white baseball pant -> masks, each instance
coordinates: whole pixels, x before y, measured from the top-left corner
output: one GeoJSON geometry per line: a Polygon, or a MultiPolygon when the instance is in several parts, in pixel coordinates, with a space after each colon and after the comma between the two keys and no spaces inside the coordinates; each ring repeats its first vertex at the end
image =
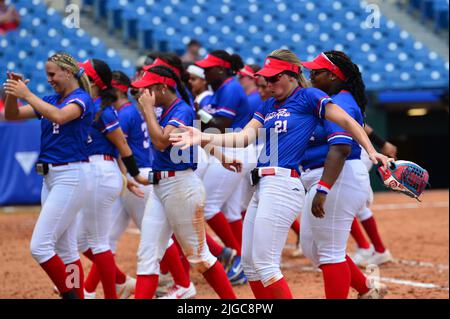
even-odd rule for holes
{"type": "MultiPolygon", "coordinates": [[[[261,178],[256,188],[247,210],[243,226],[243,232],[242,263],[245,274],[249,281],[256,281],[261,280],[265,287],[277,281],[283,277],[280,269],[281,255],[286,242],[289,230],[292,224],[297,217],[302,208],[305,194],[303,186],[299,178],[278,175],[276,176],[266,176],[261,178]]],[[[279,170],[285,170],[287,174],[290,174],[290,170],[276,168],[279,170]]]]}
{"type": "Polygon", "coordinates": [[[141,238],[138,250],[138,256],[137,275],[159,274],[160,269],[159,265],[173,232],[191,266],[202,273],[212,267],[217,260],[210,252],[206,243],[204,212],[203,213],[205,192],[201,179],[190,169],[185,171],[178,171],[175,176],[162,179],[154,186],[154,190],[146,206],[144,216],[142,221],[141,238]]]}
{"type": "Polygon", "coordinates": [[[105,160],[103,155],[93,155],[89,157],[91,171],[89,176],[92,189],[89,193],[88,198],[82,210],[78,233],[78,247],[79,251],[84,252],[90,248],[94,254],[98,254],[110,250],[109,237],[113,215],[114,203],[118,198],[123,187],[121,173],[116,161],[109,161],[105,160]]]}
{"type": "Polygon", "coordinates": [[[367,169],[361,160],[347,160],[336,182],[327,196],[324,206],[325,214],[325,218],[317,218],[312,215],[311,209],[313,199],[316,193],[316,188],[323,172],[323,168],[318,168],[302,173],[301,179],[307,191],[306,198],[301,220],[300,240],[305,256],[309,258],[315,266],[344,262],[346,254],[346,245],[355,215],[365,207],[369,195],[367,191],[369,182],[367,169]]]}
{"type": "Polygon", "coordinates": [[[78,213],[87,199],[88,190],[87,183],[87,178],[89,171],[89,164],[77,162],[62,166],[54,166],[50,164],[48,174],[44,177],[41,198],[42,208],[31,238],[30,249],[33,257],[40,265],[52,258],[55,254],[59,255],[66,265],[80,259],[76,245],[76,217],[78,213]]]}

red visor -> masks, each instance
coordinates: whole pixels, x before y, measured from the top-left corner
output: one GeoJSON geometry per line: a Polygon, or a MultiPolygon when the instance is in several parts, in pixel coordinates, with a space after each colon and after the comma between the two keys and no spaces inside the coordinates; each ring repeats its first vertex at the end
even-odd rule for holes
{"type": "Polygon", "coordinates": [[[289,62],[280,60],[275,58],[271,58],[269,57],[265,59],[264,67],[258,72],[254,74],[256,75],[260,75],[266,77],[272,77],[279,74],[280,73],[286,71],[290,71],[295,73],[298,74],[300,73],[300,68],[299,66],[289,62]]]}
{"type": "Polygon", "coordinates": [[[179,78],[181,75],[181,74],[180,70],[169,64],[163,60],[159,58],[158,58],[150,65],[145,66],[142,68],[146,71],[148,71],[150,68],[161,65],[169,68],[176,73],[179,78]]]}
{"type": "Polygon", "coordinates": [[[198,66],[204,69],[214,67],[218,67],[231,68],[231,63],[215,56],[210,54],[208,54],[205,59],[199,61],[195,63],[198,66]]]}
{"type": "Polygon", "coordinates": [[[132,86],[136,88],[143,88],[151,86],[155,84],[165,84],[172,87],[176,87],[176,83],[173,79],[166,77],[161,76],[157,74],[150,72],[145,72],[142,78],[132,83],[132,86]]]}
{"type": "Polygon", "coordinates": [[[118,90],[124,93],[127,93],[128,91],[128,87],[126,85],[122,84],[121,84],[115,80],[112,80],[112,86],[118,90]]]}
{"type": "Polygon", "coordinates": [[[238,72],[237,73],[238,75],[244,77],[246,76],[254,79],[255,75],[251,67],[247,65],[246,65],[238,72]]]}
{"type": "Polygon", "coordinates": [[[324,53],[322,53],[316,57],[313,61],[307,62],[303,62],[302,65],[306,68],[312,70],[324,69],[328,70],[334,74],[340,79],[344,81],[347,79],[346,77],[340,69],[336,65],[332,63],[324,53]]]}
{"type": "Polygon", "coordinates": [[[86,73],[93,81],[96,86],[100,88],[100,90],[105,90],[107,87],[103,82],[102,80],[92,65],[90,60],[87,60],[81,63],[78,63],[79,67],[85,68],[84,69],[86,73]]]}

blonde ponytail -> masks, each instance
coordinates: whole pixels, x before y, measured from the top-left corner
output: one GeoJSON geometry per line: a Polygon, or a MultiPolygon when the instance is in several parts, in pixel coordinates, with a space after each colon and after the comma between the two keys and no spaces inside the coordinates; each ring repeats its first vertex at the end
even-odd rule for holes
{"type": "Polygon", "coordinates": [[[70,71],[77,79],[80,87],[85,91],[92,97],[91,85],[89,79],[87,75],[84,71],[80,69],[77,62],[70,54],[63,52],[59,52],[48,58],[48,62],[49,61],[54,63],[63,69],[70,71]]]}

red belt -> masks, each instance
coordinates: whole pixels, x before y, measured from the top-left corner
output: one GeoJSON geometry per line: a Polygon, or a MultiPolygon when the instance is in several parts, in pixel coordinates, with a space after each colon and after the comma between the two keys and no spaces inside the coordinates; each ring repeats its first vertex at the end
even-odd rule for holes
{"type": "Polygon", "coordinates": [[[176,175],[176,171],[166,171],[162,172],[158,171],[154,173],[156,174],[155,175],[158,180],[162,179],[163,178],[174,177],[176,175]]]}
{"type": "MultiPolygon", "coordinates": [[[[277,175],[276,172],[275,168],[259,168],[261,177],[262,176],[273,176],[277,175]]],[[[300,175],[295,169],[291,169],[290,176],[292,177],[299,178],[300,176],[300,175]]]]}
{"type": "MultiPolygon", "coordinates": [[[[52,167],[63,166],[68,165],[71,163],[60,163],[56,164],[48,164],[54,166],[52,167]]],[[[82,160],[79,162],[83,162],[87,163],[90,161],[88,160],[82,160]]]]}
{"type": "Polygon", "coordinates": [[[114,157],[110,155],[104,154],[103,156],[105,161],[114,161],[115,159],[114,157]]]}

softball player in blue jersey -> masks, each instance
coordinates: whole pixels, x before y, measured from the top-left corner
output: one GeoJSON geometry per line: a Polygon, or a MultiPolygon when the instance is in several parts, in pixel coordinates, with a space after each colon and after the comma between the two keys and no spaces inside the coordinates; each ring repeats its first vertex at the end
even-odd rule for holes
{"type": "MultiPolygon", "coordinates": [[[[361,160],[361,147],[343,127],[329,121],[323,121],[316,129],[309,143],[301,163],[303,172],[301,179],[307,191],[304,209],[302,216],[300,236],[304,254],[317,266],[319,266],[323,273],[326,298],[347,298],[350,286],[355,287],[363,298],[383,295],[384,287],[367,287],[367,279],[346,253],[346,245],[353,221],[357,213],[363,211],[370,196],[370,184],[369,175],[365,165],[361,160]]],[[[304,67],[311,69],[311,81],[314,86],[332,95],[333,101],[339,105],[363,127],[364,125],[363,115],[367,101],[364,84],[360,71],[347,55],[338,51],[329,51],[321,54],[312,61],[303,63],[304,67]]]]}
{"type": "Polygon", "coordinates": [[[93,104],[90,94],[90,84],[87,76],[73,57],[66,53],[57,53],[49,58],[45,66],[48,81],[56,93],[40,99],[27,88],[26,81],[20,80],[13,74],[8,74],[8,79],[5,85],[7,96],[5,104],[5,119],[10,120],[20,120],[38,117],[41,121],[41,148],[36,169],[44,178],[41,197],[42,209],[34,229],[30,246],[32,256],[46,272],[64,298],[83,298],[82,279],[82,269],[76,245],[76,216],[87,199],[88,171],[88,153],[86,145],[88,130],[93,118],[93,104]],[[17,98],[27,101],[28,105],[18,108],[17,98]],[[70,271],[73,278],[69,279],[66,270],[70,271]]]}
{"type": "Polygon", "coordinates": [[[361,126],[327,96],[323,91],[313,88],[304,88],[307,82],[301,74],[299,59],[290,50],[276,50],[267,57],[263,69],[258,74],[265,77],[273,97],[264,103],[255,114],[253,118],[241,132],[224,134],[206,134],[188,126],[187,132],[170,134],[173,144],[184,149],[193,144],[236,145],[246,145],[252,142],[260,128],[265,128],[266,140],[265,148],[260,156],[257,167],[250,173],[256,188],[248,209],[244,223],[243,240],[243,258],[244,270],[256,298],[292,298],[292,294],[280,270],[280,259],[289,229],[301,209],[304,198],[304,189],[299,177],[299,164],[315,128],[321,119],[326,119],[339,124],[354,136],[367,150],[373,162],[382,161],[386,167],[387,157],[376,152],[361,126]]]}
{"type": "MultiPolygon", "coordinates": [[[[215,233],[219,236],[226,246],[233,248],[237,251],[236,265],[230,269],[228,276],[233,283],[245,283],[246,279],[240,266],[241,247],[242,241],[241,191],[238,187],[243,177],[251,168],[251,164],[256,162],[255,149],[251,146],[245,149],[235,149],[228,147],[222,150],[224,154],[230,158],[239,160],[244,164],[240,173],[226,170],[217,159],[211,157],[209,165],[203,177],[206,192],[205,217],[208,223],[215,233]]],[[[228,129],[238,130],[243,128],[251,118],[247,97],[242,87],[234,76],[244,65],[239,55],[230,55],[225,51],[219,50],[211,52],[204,60],[196,62],[196,65],[204,69],[206,82],[212,87],[214,93],[210,100],[210,104],[202,108],[197,112],[202,122],[202,130],[224,132],[228,129]]]]}
{"type": "Polygon", "coordinates": [[[92,82],[92,95],[94,99],[94,110],[95,114],[94,121],[89,130],[88,145],[89,162],[91,168],[89,194],[88,200],[83,208],[80,224],[78,245],[80,250],[95,263],[99,272],[106,299],[116,299],[116,267],[109,240],[109,235],[113,213],[113,204],[118,198],[123,187],[121,173],[116,159],[119,153],[123,162],[131,175],[138,181],[146,181],[143,177],[139,176],[139,171],[132,152],[120,126],[117,114],[112,105],[117,100],[117,96],[112,85],[112,72],[106,63],[97,59],[91,59],[80,64],[92,82]]]}
{"type": "Polygon", "coordinates": [[[194,173],[196,166],[193,156],[192,148],[187,152],[182,152],[170,145],[169,134],[181,125],[192,125],[195,114],[191,106],[187,104],[188,99],[187,95],[180,85],[180,80],[172,70],[164,66],[158,66],[150,68],[141,79],[133,83],[134,87],[141,89],[139,100],[149,131],[152,143],[151,148],[153,155],[153,172],[149,175],[149,179],[154,185],[154,191],[146,207],[142,223],[141,238],[138,252],[137,280],[135,298],[153,298],[158,282],[159,264],[169,240],[174,233],[192,267],[200,271],[221,298],[232,298],[236,297],[221,265],[209,251],[205,241],[205,230],[203,209],[204,203],[204,190],[202,182],[194,173]],[[154,111],[155,105],[161,105],[165,110],[158,121],[154,111]],[[175,87],[181,88],[180,92],[184,100],[177,97],[175,87]]]}

